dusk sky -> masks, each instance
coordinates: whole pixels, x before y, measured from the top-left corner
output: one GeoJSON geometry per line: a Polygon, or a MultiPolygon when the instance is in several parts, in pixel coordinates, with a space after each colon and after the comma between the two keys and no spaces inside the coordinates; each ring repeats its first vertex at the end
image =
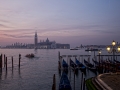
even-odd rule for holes
{"type": "Polygon", "coordinates": [[[34,35],[36,30],[38,34],[38,41],[42,40],[46,40],[48,36],[50,41],[54,41],[54,40],[58,43],[68,43],[72,46],[78,46],[82,44],[84,45],[89,44],[105,44],[103,45],[110,44],[114,40],[120,42],[120,0],[0,0],[0,45],[11,45],[11,44],[16,42],[25,43],[34,43],[34,35]]]}

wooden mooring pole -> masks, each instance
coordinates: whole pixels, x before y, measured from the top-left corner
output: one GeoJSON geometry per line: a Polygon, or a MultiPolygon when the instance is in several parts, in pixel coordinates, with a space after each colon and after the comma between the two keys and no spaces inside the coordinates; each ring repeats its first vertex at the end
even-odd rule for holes
{"type": "Polygon", "coordinates": [[[12,70],[13,68],[13,55],[12,57],[12,70]]]}
{"type": "Polygon", "coordinates": [[[2,72],[2,55],[1,53],[0,60],[0,68],[2,72]]]}
{"type": "Polygon", "coordinates": [[[56,90],[56,82],[55,73],[53,76],[53,81],[52,90],[56,90]]]}
{"type": "Polygon", "coordinates": [[[83,80],[83,89],[81,90],[85,90],[85,77],[83,80]]]}
{"type": "Polygon", "coordinates": [[[75,67],[74,69],[74,90],[75,90],[75,67]]]}
{"type": "Polygon", "coordinates": [[[6,58],[4,53],[4,68],[5,66],[6,62],[6,58]]]}
{"type": "Polygon", "coordinates": [[[82,71],[81,82],[81,89],[79,90],[82,90],[83,86],[83,73],[82,71]]]}
{"type": "Polygon", "coordinates": [[[6,59],[5,63],[6,61],[6,72],[7,70],[7,56],[6,59]]]}
{"type": "Polygon", "coordinates": [[[19,54],[19,67],[20,69],[20,64],[21,54],[19,54]]]}
{"type": "Polygon", "coordinates": [[[2,62],[3,64],[2,57],[3,55],[1,53],[1,69],[2,67],[2,62]]]}

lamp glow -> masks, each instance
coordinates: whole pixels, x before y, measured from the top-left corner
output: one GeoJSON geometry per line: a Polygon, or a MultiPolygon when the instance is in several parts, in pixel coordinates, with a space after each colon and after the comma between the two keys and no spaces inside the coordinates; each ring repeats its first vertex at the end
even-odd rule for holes
{"type": "Polygon", "coordinates": [[[113,39],[112,45],[115,46],[116,44],[116,43],[113,39]]]}
{"type": "Polygon", "coordinates": [[[101,51],[97,52],[100,54],[101,54],[101,51]]]}
{"type": "Polygon", "coordinates": [[[118,52],[120,52],[120,45],[118,48],[118,52]]]}
{"type": "Polygon", "coordinates": [[[107,50],[108,51],[110,51],[110,47],[108,45],[107,50]]]}
{"type": "Polygon", "coordinates": [[[120,46],[118,46],[118,49],[116,43],[113,39],[112,46],[113,47],[108,46],[107,49],[108,53],[112,53],[113,55],[113,62],[115,59],[115,53],[120,53],[120,46]]]}

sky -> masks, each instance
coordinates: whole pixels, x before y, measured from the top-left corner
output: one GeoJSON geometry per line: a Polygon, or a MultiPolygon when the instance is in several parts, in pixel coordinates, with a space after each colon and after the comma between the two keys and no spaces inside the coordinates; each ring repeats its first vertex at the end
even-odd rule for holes
{"type": "Polygon", "coordinates": [[[47,38],[51,41],[55,41],[54,40],[58,43],[68,43],[72,46],[78,46],[82,44],[84,45],[88,45],[92,44],[97,45],[101,44],[102,45],[110,44],[114,40],[118,42],[120,42],[120,0],[0,0],[0,45],[11,45],[11,44],[16,42],[25,43],[34,43],[34,35],[37,30],[38,36],[38,40],[46,40],[47,38]]]}

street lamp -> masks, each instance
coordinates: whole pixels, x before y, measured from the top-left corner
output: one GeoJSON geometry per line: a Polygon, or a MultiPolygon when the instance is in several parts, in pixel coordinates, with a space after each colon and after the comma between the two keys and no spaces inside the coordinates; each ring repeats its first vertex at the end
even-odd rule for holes
{"type": "Polygon", "coordinates": [[[100,66],[100,57],[101,51],[100,50],[98,51],[99,55],[99,68],[100,66]]]}
{"type": "Polygon", "coordinates": [[[112,46],[113,47],[108,46],[107,49],[108,53],[113,53],[113,62],[115,59],[115,53],[119,53],[120,51],[120,46],[118,46],[117,48],[116,43],[113,39],[112,46]]]}
{"type": "Polygon", "coordinates": [[[101,53],[100,49],[98,53],[101,54],[101,53]]]}

